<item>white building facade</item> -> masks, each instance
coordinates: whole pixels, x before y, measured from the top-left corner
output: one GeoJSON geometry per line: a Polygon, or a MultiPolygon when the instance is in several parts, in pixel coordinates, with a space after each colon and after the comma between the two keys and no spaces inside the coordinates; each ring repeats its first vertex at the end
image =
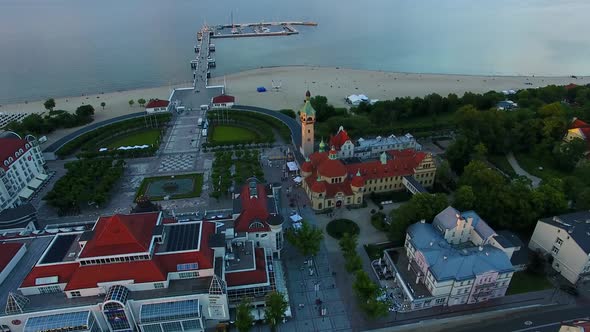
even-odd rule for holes
{"type": "Polygon", "coordinates": [[[328,140],[329,148],[334,147],[338,153],[338,157],[342,159],[356,157],[361,159],[378,158],[381,153],[393,150],[402,150],[411,149],[419,151],[423,148],[410,133],[400,136],[391,135],[386,137],[378,136],[374,138],[360,138],[355,142],[349,137],[345,129],[341,126],[336,134],[328,140]]]}
{"type": "Polygon", "coordinates": [[[581,281],[590,280],[590,211],[583,211],[542,219],[538,221],[533,234],[529,243],[530,249],[553,257],[552,267],[571,283],[575,284],[581,281]]]}
{"type": "Polygon", "coordinates": [[[36,189],[40,187],[43,181],[48,178],[44,166],[45,162],[37,141],[33,136],[28,135],[23,139],[15,133],[10,133],[4,137],[0,138],[0,209],[12,208],[27,202],[36,189]]]}
{"type": "Polygon", "coordinates": [[[506,250],[493,239],[498,236],[491,228],[472,211],[461,213],[450,206],[436,216],[432,224],[420,222],[408,227],[404,250],[387,250],[383,258],[385,270],[390,272],[403,294],[403,310],[407,311],[424,309],[436,306],[448,306],[477,303],[504,296],[515,270],[510,261],[511,250],[506,250]]]}

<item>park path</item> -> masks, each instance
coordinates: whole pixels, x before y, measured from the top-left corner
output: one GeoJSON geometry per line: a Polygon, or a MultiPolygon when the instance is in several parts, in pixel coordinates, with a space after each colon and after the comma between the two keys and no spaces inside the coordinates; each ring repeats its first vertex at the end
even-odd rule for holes
{"type": "Polygon", "coordinates": [[[541,179],[537,177],[532,175],[521,168],[513,153],[511,152],[507,154],[507,159],[509,163],[515,172],[519,175],[524,176],[531,180],[533,189],[534,188],[536,188],[540,185],[541,179]]]}

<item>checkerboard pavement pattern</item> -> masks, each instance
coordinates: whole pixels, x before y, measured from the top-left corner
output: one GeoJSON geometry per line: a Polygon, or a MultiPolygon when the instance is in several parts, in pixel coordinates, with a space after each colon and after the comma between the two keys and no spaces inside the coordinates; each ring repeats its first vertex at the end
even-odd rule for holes
{"type": "Polygon", "coordinates": [[[158,172],[186,171],[194,169],[196,160],[195,155],[189,154],[183,154],[179,155],[166,156],[162,159],[158,168],[158,172]]]}

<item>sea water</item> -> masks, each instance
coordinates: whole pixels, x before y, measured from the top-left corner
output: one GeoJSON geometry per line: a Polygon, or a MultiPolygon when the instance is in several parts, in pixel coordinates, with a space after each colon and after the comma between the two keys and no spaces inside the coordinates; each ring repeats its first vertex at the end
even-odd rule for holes
{"type": "Polygon", "coordinates": [[[235,23],[290,20],[319,22],[318,27],[297,27],[302,33],[294,36],[217,40],[217,66],[212,75],[220,75],[263,66],[296,65],[316,65],[406,72],[511,75],[590,75],[590,19],[590,0],[344,0],[124,0],[0,0],[0,104],[53,97],[87,94],[166,85],[189,81],[192,77],[189,62],[193,55],[196,32],[203,24],[230,24],[232,15],[235,23]]]}

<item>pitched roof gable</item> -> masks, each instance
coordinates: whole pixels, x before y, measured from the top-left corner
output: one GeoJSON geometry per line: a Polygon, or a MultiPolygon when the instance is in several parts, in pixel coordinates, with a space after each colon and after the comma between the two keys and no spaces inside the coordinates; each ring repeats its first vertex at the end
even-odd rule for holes
{"type": "Polygon", "coordinates": [[[240,232],[259,231],[266,231],[270,230],[267,220],[270,215],[267,208],[267,196],[265,186],[256,180],[252,180],[243,186],[239,198],[241,201],[242,210],[240,216],[236,219],[235,226],[236,231],[240,232]],[[264,227],[249,227],[256,221],[260,222],[264,227]],[[256,181],[255,184],[251,181],[256,181]],[[250,187],[251,183],[253,187],[250,187]]]}
{"type": "Polygon", "coordinates": [[[142,213],[144,214],[120,215],[99,218],[94,228],[94,234],[93,239],[89,240],[80,254],[81,258],[147,252],[149,248],[152,238],[152,232],[154,227],[158,222],[160,213],[142,213]]]}

